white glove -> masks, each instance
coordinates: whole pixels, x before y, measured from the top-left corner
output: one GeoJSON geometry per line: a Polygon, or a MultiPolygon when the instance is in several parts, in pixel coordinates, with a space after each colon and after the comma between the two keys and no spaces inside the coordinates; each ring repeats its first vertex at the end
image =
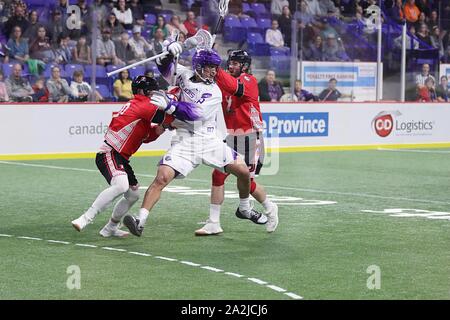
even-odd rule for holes
{"type": "Polygon", "coordinates": [[[171,105],[172,100],[167,96],[165,92],[159,91],[155,91],[152,95],[150,99],[150,100],[153,105],[157,106],[159,110],[163,110],[165,112],[169,114],[171,114],[176,110],[176,106],[175,105],[171,105]]]}
{"type": "Polygon", "coordinates": [[[176,42],[173,42],[168,45],[167,50],[168,51],[174,56],[176,56],[182,53],[183,49],[180,43],[176,42]]]}

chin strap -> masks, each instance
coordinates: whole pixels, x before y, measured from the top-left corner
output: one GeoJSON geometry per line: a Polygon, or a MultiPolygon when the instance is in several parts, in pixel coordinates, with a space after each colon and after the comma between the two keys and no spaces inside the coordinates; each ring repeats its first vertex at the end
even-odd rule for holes
{"type": "MultiPolygon", "coordinates": [[[[216,82],[214,80],[210,80],[203,77],[200,74],[197,70],[195,70],[195,74],[205,83],[208,84],[212,84],[216,82]]],[[[203,72],[203,67],[202,70],[203,72]]]]}

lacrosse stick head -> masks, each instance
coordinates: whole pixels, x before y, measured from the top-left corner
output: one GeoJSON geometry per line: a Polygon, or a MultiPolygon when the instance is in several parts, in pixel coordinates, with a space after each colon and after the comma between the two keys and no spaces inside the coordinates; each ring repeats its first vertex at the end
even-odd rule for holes
{"type": "Polygon", "coordinates": [[[219,14],[222,18],[223,17],[227,14],[228,10],[229,0],[219,0],[219,14]]]}
{"type": "Polygon", "coordinates": [[[193,43],[196,42],[196,46],[197,50],[211,50],[214,43],[214,39],[210,32],[206,30],[202,29],[201,29],[197,31],[197,32],[192,38],[196,39],[195,40],[191,40],[193,43]]]}

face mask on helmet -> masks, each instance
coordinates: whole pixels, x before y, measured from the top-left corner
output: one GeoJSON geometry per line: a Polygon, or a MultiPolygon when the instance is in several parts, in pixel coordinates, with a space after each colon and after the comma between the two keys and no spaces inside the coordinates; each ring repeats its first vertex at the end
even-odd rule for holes
{"type": "Polygon", "coordinates": [[[198,50],[194,55],[192,59],[192,67],[196,74],[201,80],[207,84],[211,84],[214,83],[214,78],[216,74],[218,65],[220,67],[221,60],[220,56],[215,52],[211,50],[198,50]]]}
{"type": "Polygon", "coordinates": [[[227,67],[230,68],[230,64],[234,61],[239,63],[240,65],[240,69],[239,74],[243,72],[249,72],[250,67],[251,63],[251,58],[249,54],[246,51],[242,50],[235,50],[231,52],[230,51],[227,62],[227,67]]]}

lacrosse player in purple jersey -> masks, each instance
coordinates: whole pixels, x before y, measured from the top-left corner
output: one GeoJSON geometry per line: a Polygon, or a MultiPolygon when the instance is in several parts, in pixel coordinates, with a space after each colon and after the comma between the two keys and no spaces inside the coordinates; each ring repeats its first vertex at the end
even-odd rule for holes
{"type": "MultiPolygon", "coordinates": [[[[176,129],[176,133],[172,139],[171,147],[159,162],[157,176],[147,190],[138,217],[126,215],[123,222],[133,235],[141,236],[150,211],[159,199],[162,191],[174,178],[183,178],[201,164],[205,164],[236,176],[240,202],[237,210],[240,214],[249,218],[256,216],[260,218],[261,214],[252,208],[249,201],[250,185],[250,175],[248,167],[243,160],[239,158],[236,152],[225,143],[217,134],[217,116],[222,107],[222,92],[214,80],[221,61],[220,57],[214,50],[202,49],[196,51],[192,59],[192,70],[178,64],[175,82],[176,88],[169,92],[174,95],[181,101],[195,103],[201,118],[195,121],[180,121],[176,120],[171,124],[176,129]]],[[[172,42],[164,49],[170,53],[163,58],[157,59],[158,69],[169,83],[174,66],[173,59],[182,52],[182,46],[177,42],[172,42]]]]}

